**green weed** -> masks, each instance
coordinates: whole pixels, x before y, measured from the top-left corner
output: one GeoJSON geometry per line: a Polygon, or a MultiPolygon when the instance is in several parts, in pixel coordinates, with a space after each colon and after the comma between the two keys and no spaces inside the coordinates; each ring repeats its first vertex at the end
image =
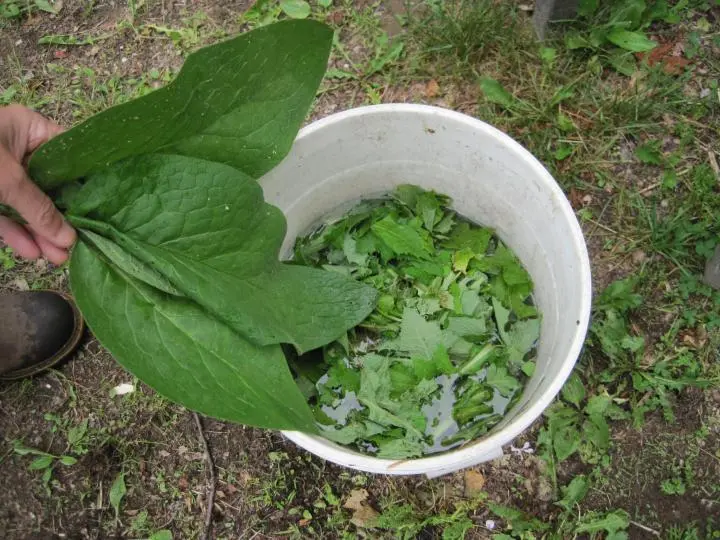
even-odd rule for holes
{"type": "Polygon", "coordinates": [[[696,10],[707,10],[710,6],[709,2],[691,2],[687,0],[671,4],[665,1],[623,0],[616,0],[608,2],[586,1],[579,4],[578,18],[574,30],[565,33],[565,46],[571,50],[581,50],[597,56],[620,73],[631,76],[636,70],[635,53],[645,53],[655,48],[659,43],[650,37],[650,28],[653,23],[662,22],[673,25],[691,17],[696,10]]]}
{"type": "Polygon", "coordinates": [[[49,0],[0,0],[0,19],[18,19],[24,16],[28,16],[37,11],[53,14],[57,12],[53,2],[49,0]]]}
{"type": "Polygon", "coordinates": [[[417,511],[411,504],[404,504],[400,501],[387,501],[382,505],[386,508],[377,520],[377,528],[386,530],[395,538],[406,540],[418,537],[423,531],[428,532],[435,530],[442,533],[442,538],[448,540],[462,540],[468,532],[476,526],[468,516],[468,512],[472,511],[482,501],[478,500],[458,504],[454,513],[436,513],[429,516],[417,511]]]}
{"type": "Polygon", "coordinates": [[[13,451],[16,455],[23,456],[29,455],[35,457],[33,461],[28,465],[28,470],[42,472],[42,485],[49,496],[51,492],[51,483],[53,470],[59,465],[66,466],[71,466],[77,464],[77,458],[73,456],[65,454],[56,455],[34,448],[25,446],[21,441],[13,440],[13,451]]]}
{"type": "Polygon", "coordinates": [[[0,265],[3,270],[10,270],[14,268],[17,263],[15,257],[14,257],[12,248],[8,247],[3,247],[5,248],[0,248],[0,265]]]}

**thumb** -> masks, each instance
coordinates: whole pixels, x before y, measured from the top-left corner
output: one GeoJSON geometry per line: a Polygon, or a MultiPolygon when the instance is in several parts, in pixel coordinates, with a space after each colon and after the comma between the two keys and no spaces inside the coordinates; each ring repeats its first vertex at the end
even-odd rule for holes
{"type": "Polygon", "coordinates": [[[54,245],[60,248],[70,248],[76,239],[76,234],[73,228],[68,224],[49,198],[28,178],[22,166],[14,160],[7,159],[6,164],[6,169],[0,173],[0,201],[14,208],[22,217],[27,222],[27,226],[37,235],[47,240],[54,245]]]}

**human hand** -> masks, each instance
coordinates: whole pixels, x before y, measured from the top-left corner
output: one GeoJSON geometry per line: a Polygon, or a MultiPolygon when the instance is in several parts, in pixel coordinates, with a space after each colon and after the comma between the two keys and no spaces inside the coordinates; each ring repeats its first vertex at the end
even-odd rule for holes
{"type": "Polygon", "coordinates": [[[39,146],[62,131],[62,128],[34,111],[19,105],[0,107],[0,202],[11,207],[27,222],[24,226],[0,214],[0,238],[22,258],[33,259],[43,256],[55,264],[60,264],[67,260],[69,250],[76,238],[75,230],[68,224],[49,198],[28,176],[23,164],[24,159],[39,146]]]}

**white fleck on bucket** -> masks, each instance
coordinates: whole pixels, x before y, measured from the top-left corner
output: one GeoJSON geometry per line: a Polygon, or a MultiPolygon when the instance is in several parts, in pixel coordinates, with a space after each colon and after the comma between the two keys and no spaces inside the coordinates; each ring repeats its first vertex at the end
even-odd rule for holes
{"type": "Polygon", "coordinates": [[[543,316],[536,369],[519,402],[487,435],[454,450],[417,459],[397,460],[380,459],[351,450],[323,438],[299,432],[284,432],[285,436],[308,451],[337,464],[362,471],[387,474],[437,476],[499,457],[503,448],[535,421],[558,393],[573,368],[584,342],[591,308],[591,276],[588,256],[582,233],[569,202],[549,172],[523,146],[490,125],[460,113],[429,106],[401,104],[390,104],[351,109],[314,122],[301,131],[289,155],[281,164],[260,180],[267,200],[285,212],[289,227],[282,253],[289,253],[296,238],[329,215],[338,215],[362,199],[379,197],[401,184],[415,184],[452,197],[454,209],[464,217],[495,229],[500,238],[516,253],[534,279],[534,298],[543,316]]]}

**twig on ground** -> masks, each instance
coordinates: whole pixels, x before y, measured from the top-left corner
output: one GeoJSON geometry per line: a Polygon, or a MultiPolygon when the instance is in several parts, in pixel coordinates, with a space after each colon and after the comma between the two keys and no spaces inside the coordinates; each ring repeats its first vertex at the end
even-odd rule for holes
{"type": "Polygon", "coordinates": [[[712,149],[707,149],[707,153],[711,168],[712,168],[715,173],[717,179],[720,181],[720,167],[716,158],[715,154],[712,149]]]}
{"type": "Polygon", "coordinates": [[[705,449],[698,446],[697,448],[702,452],[719,462],[720,462],[720,459],[716,456],[706,450],[705,449]]]}
{"type": "Polygon", "coordinates": [[[604,205],[600,213],[597,218],[596,222],[594,223],[595,227],[590,231],[588,235],[588,239],[593,237],[599,227],[599,225],[603,218],[605,213],[609,206],[612,199],[610,196],[604,205]]]}
{"type": "Polygon", "coordinates": [[[630,519],[630,524],[631,524],[655,536],[660,537],[660,532],[635,521],[631,520],[630,519]]]}
{"type": "Polygon", "coordinates": [[[656,182],[642,189],[638,192],[641,196],[653,190],[663,184],[661,183],[663,182],[656,182]]]}
{"type": "Polygon", "coordinates": [[[202,443],[207,470],[209,474],[209,479],[206,500],[206,509],[204,531],[200,538],[203,540],[211,540],[212,518],[216,489],[216,474],[214,461],[205,435],[200,417],[196,412],[191,412],[195,422],[200,440],[202,443]]]}
{"type": "Polygon", "coordinates": [[[597,221],[592,219],[588,219],[587,221],[600,228],[606,231],[616,235],[619,235],[619,233],[613,229],[597,221]]]}

